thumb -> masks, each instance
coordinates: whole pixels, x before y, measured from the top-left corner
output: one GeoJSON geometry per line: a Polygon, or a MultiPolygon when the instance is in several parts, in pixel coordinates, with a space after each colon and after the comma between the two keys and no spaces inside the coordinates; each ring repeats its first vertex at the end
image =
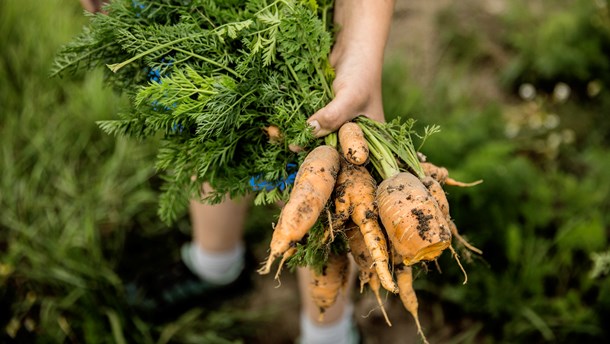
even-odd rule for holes
{"type": "Polygon", "coordinates": [[[319,110],[306,120],[312,128],[313,126],[313,134],[317,137],[323,137],[337,130],[346,122],[356,117],[359,114],[349,110],[350,104],[345,97],[336,97],[324,107],[319,110]]]}

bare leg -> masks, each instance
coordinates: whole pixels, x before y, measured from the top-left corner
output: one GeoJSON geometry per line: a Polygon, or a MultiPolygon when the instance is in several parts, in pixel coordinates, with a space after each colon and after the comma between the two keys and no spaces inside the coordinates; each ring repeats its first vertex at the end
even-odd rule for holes
{"type": "Polygon", "coordinates": [[[354,330],[353,307],[352,302],[350,297],[355,275],[354,263],[350,259],[350,269],[349,278],[346,286],[340,292],[335,303],[325,311],[324,316],[320,321],[318,308],[312,300],[310,296],[310,285],[313,281],[309,268],[298,268],[297,275],[301,300],[300,327],[300,339],[301,343],[350,344],[358,342],[358,334],[354,330]]]}
{"type": "MultiPolygon", "coordinates": [[[[197,200],[192,200],[190,204],[190,214],[193,231],[193,242],[206,251],[219,253],[229,251],[235,248],[242,241],[243,229],[249,206],[249,199],[245,199],[237,201],[228,199],[219,204],[211,205],[202,203],[197,200]]],[[[209,185],[203,185],[204,192],[210,190],[209,185]]]]}

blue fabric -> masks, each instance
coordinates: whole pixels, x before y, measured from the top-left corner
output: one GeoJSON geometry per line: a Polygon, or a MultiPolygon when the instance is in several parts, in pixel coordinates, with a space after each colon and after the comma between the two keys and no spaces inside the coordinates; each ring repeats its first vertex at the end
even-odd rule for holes
{"type": "Polygon", "coordinates": [[[288,163],[286,169],[290,174],[284,179],[273,181],[267,181],[262,179],[262,175],[252,176],[249,183],[253,191],[259,191],[263,190],[270,191],[276,188],[283,192],[288,186],[293,184],[295,180],[297,173],[297,165],[293,163],[288,163]]]}

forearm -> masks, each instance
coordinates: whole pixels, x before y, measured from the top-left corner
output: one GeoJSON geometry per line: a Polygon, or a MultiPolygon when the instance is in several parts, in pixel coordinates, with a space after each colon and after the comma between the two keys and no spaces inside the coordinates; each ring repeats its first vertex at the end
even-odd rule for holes
{"type": "Polygon", "coordinates": [[[369,67],[374,68],[376,73],[380,74],[382,65],[386,41],[389,33],[394,5],[394,0],[337,0],[335,3],[334,22],[339,29],[331,57],[331,62],[336,68],[340,68],[343,61],[351,60],[352,57],[367,63],[369,67]]]}

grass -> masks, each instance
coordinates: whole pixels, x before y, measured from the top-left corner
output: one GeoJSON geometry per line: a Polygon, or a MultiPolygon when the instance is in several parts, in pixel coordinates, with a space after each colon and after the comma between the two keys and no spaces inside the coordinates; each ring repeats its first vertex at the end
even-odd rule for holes
{"type": "MultiPolygon", "coordinates": [[[[227,324],[234,324],[256,317],[247,312],[239,314],[230,311],[212,313],[201,310],[169,325],[156,327],[135,317],[125,304],[122,273],[135,252],[125,251],[128,235],[142,239],[138,249],[145,250],[146,238],[155,235],[170,235],[175,229],[162,225],[156,216],[157,202],[156,177],[153,169],[154,143],[144,145],[104,135],[95,121],[112,118],[122,107],[126,100],[104,87],[101,71],[65,79],[50,78],[49,73],[55,52],[78,32],[86,20],[77,1],[57,0],[40,2],[11,0],[0,3],[0,43],[4,48],[0,54],[0,80],[2,84],[0,122],[1,177],[0,182],[0,338],[22,341],[67,342],[162,343],[181,338],[191,341],[204,338],[208,342],[230,342],[231,330],[227,324]],[[202,326],[202,320],[217,319],[202,326]]],[[[148,264],[154,264],[149,255],[148,264]]]]}

